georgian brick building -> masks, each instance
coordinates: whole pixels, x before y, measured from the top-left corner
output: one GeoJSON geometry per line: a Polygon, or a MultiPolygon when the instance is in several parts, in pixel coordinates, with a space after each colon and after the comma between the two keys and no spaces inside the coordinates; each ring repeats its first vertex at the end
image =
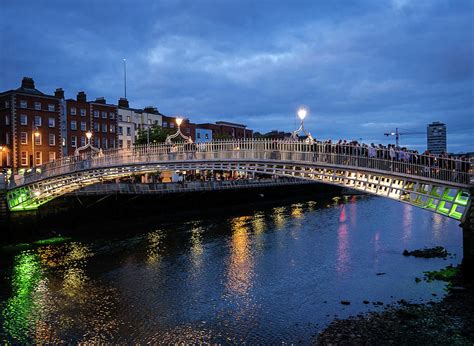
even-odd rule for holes
{"type": "Polygon", "coordinates": [[[221,137],[226,138],[240,139],[247,138],[252,138],[253,132],[252,130],[246,128],[246,125],[233,123],[229,122],[219,121],[214,124],[209,123],[199,124],[197,126],[199,128],[212,130],[214,139],[221,137]]]}
{"type": "Polygon", "coordinates": [[[33,78],[24,77],[19,88],[0,93],[0,145],[3,149],[0,158],[0,168],[11,167],[14,171],[25,169],[61,158],[60,141],[61,136],[60,129],[60,99],[53,95],[48,95],[36,89],[33,78]]]}

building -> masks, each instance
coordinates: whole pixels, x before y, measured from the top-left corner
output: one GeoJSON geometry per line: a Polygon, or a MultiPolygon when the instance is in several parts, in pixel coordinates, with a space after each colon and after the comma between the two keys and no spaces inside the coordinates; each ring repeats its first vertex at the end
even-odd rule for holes
{"type": "Polygon", "coordinates": [[[429,152],[435,154],[440,154],[447,151],[447,143],[446,136],[447,138],[446,125],[437,121],[427,125],[427,147],[429,152]]]}
{"type": "Polygon", "coordinates": [[[215,139],[219,139],[228,138],[237,139],[252,138],[253,132],[252,130],[246,129],[246,125],[233,123],[229,122],[219,121],[214,124],[209,123],[199,124],[196,126],[199,128],[212,130],[214,140],[215,139]]]}
{"type": "Polygon", "coordinates": [[[212,134],[212,130],[198,127],[196,127],[195,132],[195,136],[196,140],[194,141],[197,143],[204,143],[212,141],[213,137],[212,134]]]}
{"type": "Polygon", "coordinates": [[[36,89],[34,79],[25,76],[19,88],[0,93],[0,144],[2,151],[0,166],[2,170],[7,167],[20,172],[26,169],[59,159],[62,155],[60,148],[61,131],[60,126],[60,99],[54,95],[48,95],[36,89]]]}

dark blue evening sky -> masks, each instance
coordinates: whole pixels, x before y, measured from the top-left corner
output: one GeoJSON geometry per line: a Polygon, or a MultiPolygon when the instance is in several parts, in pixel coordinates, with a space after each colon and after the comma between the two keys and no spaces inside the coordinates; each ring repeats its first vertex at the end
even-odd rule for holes
{"type": "MultiPolygon", "coordinates": [[[[290,131],[297,127],[296,110],[302,103],[311,109],[305,126],[318,139],[361,139],[365,142],[389,143],[394,141],[383,136],[384,132],[400,129],[411,132],[426,132],[427,123],[440,120],[448,125],[448,150],[454,152],[474,150],[474,1],[375,0],[371,1],[203,1],[130,1],[0,0],[0,91],[17,88],[23,76],[32,76],[41,92],[52,93],[56,87],[64,87],[67,97],[75,97],[77,91],[85,90],[89,98],[104,96],[110,104],[123,96],[123,58],[127,59],[127,95],[132,107],[156,106],[166,115],[184,115],[196,123],[222,120],[244,123],[254,130],[264,132],[274,129],[290,131]]],[[[426,149],[426,134],[402,136],[401,144],[422,150],[426,149]]]]}

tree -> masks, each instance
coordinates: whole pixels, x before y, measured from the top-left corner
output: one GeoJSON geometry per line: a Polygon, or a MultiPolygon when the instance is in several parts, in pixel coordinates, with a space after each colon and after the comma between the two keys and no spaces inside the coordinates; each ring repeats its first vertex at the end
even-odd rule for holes
{"type": "Polygon", "coordinates": [[[167,136],[174,133],[177,130],[162,127],[157,125],[153,125],[148,129],[143,129],[139,130],[137,139],[135,144],[147,144],[149,138],[149,143],[161,143],[165,142],[167,136]]]}

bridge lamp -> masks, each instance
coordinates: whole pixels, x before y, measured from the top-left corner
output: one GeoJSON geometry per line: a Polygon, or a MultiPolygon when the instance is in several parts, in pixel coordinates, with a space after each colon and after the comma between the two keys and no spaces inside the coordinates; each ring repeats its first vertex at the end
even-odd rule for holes
{"type": "Polygon", "coordinates": [[[179,128],[183,120],[182,118],[176,118],[176,123],[179,128]]]}
{"type": "Polygon", "coordinates": [[[37,198],[40,194],[40,191],[35,191],[34,194],[37,198]]]}
{"type": "Polygon", "coordinates": [[[298,109],[297,114],[301,121],[303,121],[307,115],[307,109],[306,109],[302,107],[298,109]]]}
{"type": "Polygon", "coordinates": [[[92,136],[92,132],[90,130],[86,132],[86,136],[89,142],[90,142],[92,136]]]}

